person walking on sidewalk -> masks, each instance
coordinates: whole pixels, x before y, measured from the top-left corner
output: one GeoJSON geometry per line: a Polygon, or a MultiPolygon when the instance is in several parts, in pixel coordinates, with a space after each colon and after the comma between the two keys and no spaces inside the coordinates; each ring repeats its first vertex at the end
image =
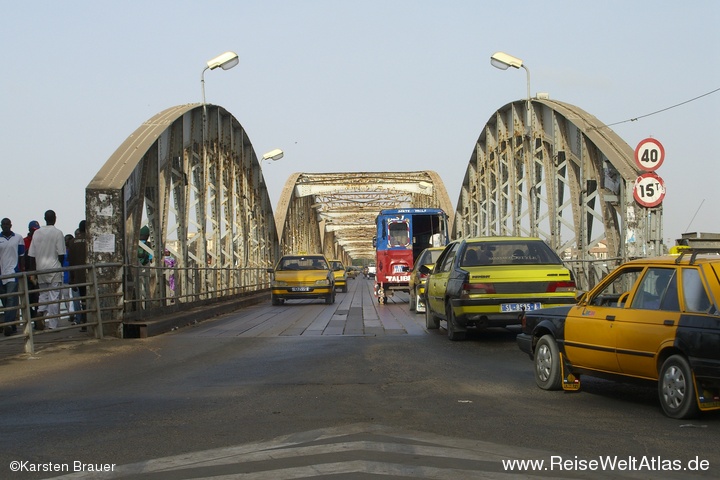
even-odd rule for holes
{"type": "MultiPolygon", "coordinates": [[[[3,218],[1,221],[2,232],[0,236],[0,276],[10,275],[19,271],[24,270],[23,259],[23,255],[25,250],[24,243],[22,236],[13,232],[10,218],[3,218]]],[[[11,323],[16,321],[17,315],[18,295],[17,297],[18,285],[18,277],[0,279],[0,294],[11,294],[0,299],[4,308],[8,308],[3,315],[4,323],[11,323]]],[[[4,336],[9,336],[13,333],[17,332],[17,325],[6,325],[3,329],[4,336]]]]}
{"type": "MultiPolygon", "coordinates": [[[[44,270],[60,269],[66,253],[64,233],[55,227],[56,215],[53,210],[47,210],[44,216],[47,225],[34,232],[28,256],[34,257],[38,274],[38,282],[41,290],[39,302],[52,302],[38,307],[38,314],[49,316],[59,315],[59,304],[60,290],[62,285],[63,275],[61,271],[49,273],[40,273],[44,270]]],[[[48,319],[45,323],[48,329],[57,328],[58,317],[48,319]]]]}

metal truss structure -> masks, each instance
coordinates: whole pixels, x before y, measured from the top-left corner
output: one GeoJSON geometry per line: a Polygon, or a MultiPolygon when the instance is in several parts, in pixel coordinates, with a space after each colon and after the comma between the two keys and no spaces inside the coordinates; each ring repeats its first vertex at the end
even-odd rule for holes
{"type": "Polygon", "coordinates": [[[640,172],[634,161],[634,150],[608,127],[593,116],[573,105],[547,99],[534,98],[529,101],[517,101],[506,105],[493,114],[480,134],[468,165],[455,213],[454,237],[506,235],[536,236],[544,239],[558,252],[574,262],[581,285],[591,285],[614,265],[629,258],[662,254],[662,207],[646,208],[635,203],[633,196],[634,183],[640,172]]]}
{"type": "Polygon", "coordinates": [[[276,210],[276,222],[282,253],[309,252],[320,252],[331,258],[338,258],[349,264],[353,259],[374,258],[375,254],[372,242],[375,231],[375,219],[381,209],[410,207],[423,208],[441,208],[452,217],[452,207],[445,186],[437,173],[432,171],[410,172],[302,173],[293,174],[286,183],[276,210]]]}
{"type": "Polygon", "coordinates": [[[124,263],[125,312],[165,305],[169,296],[187,301],[203,300],[255,289],[269,279],[266,270],[278,255],[278,238],[271,204],[258,160],[246,133],[237,120],[223,108],[215,105],[191,104],[169,108],[144,123],[117,149],[86,188],[86,214],[89,236],[89,261],[95,263],[124,263]],[[167,276],[162,259],[166,248],[175,260],[175,292],[168,293],[165,287],[167,276]],[[149,227],[149,239],[141,240],[142,226],[149,227]],[[152,254],[153,261],[143,264],[138,257],[147,257],[152,254]]]}

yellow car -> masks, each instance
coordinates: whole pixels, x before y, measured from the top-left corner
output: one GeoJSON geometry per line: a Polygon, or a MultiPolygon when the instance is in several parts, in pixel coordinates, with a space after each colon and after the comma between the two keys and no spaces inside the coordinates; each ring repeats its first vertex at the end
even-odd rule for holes
{"type": "Polygon", "coordinates": [[[427,273],[422,273],[419,268],[424,267],[431,271],[436,261],[445,247],[433,247],[423,250],[414,262],[413,268],[410,274],[409,285],[409,309],[417,313],[421,313],[425,312],[425,305],[424,296],[427,273]]]}
{"type": "Polygon", "coordinates": [[[335,283],[335,288],[341,290],[341,292],[346,293],[348,289],[347,288],[347,273],[342,261],[333,259],[335,260],[329,260],[329,264],[332,271],[333,271],[335,283]]]}
{"type": "Polygon", "coordinates": [[[330,269],[327,259],[322,254],[313,254],[309,255],[286,255],[281,258],[274,269],[267,269],[269,273],[273,274],[271,290],[271,300],[273,305],[282,305],[286,300],[297,299],[307,299],[320,298],[324,299],[326,304],[333,304],[335,300],[335,282],[333,273],[330,269]]]}
{"type": "MultiPolygon", "coordinates": [[[[441,319],[447,321],[447,331],[449,340],[463,340],[468,329],[482,329],[488,327],[504,327],[520,324],[520,313],[543,308],[576,303],[576,286],[571,272],[552,249],[539,238],[513,237],[480,237],[460,240],[450,243],[441,254],[426,280],[426,329],[439,328],[441,319]]],[[[421,272],[429,270],[421,266],[421,272]]]]}
{"type": "Polygon", "coordinates": [[[674,255],[629,261],[612,271],[594,288],[582,296],[576,305],[527,312],[522,320],[523,332],[517,338],[519,348],[533,359],[536,384],[544,390],[579,390],[581,374],[618,380],[648,381],[656,384],[660,403],[665,414],[672,418],[690,418],[702,411],[720,409],[720,258],[720,249],[712,249],[713,254],[703,255],[702,249],[686,249],[674,255]]]}

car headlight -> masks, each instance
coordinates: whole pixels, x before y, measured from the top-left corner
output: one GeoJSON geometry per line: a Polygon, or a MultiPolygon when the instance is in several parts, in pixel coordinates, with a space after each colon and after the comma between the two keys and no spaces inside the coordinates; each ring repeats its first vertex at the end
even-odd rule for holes
{"type": "Polygon", "coordinates": [[[323,280],[318,280],[314,283],[317,285],[330,285],[330,281],[327,279],[321,279],[323,280]]]}

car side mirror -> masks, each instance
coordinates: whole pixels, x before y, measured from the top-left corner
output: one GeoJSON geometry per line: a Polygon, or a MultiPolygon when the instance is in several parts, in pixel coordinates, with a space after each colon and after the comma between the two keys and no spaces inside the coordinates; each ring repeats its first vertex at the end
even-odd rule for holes
{"type": "Polygon", "coordinates": [[[432,272],[432,268],[427,265],[421,265],[418,270],[419,270],[419,272],[426,275],[432,272]]]}
{"type": "Polygon", "coordinates": [[[274,269],[270,268],[268,268],[266,269],[267,273],[272,273],[270,274],[274,273],[274,269]]]}

